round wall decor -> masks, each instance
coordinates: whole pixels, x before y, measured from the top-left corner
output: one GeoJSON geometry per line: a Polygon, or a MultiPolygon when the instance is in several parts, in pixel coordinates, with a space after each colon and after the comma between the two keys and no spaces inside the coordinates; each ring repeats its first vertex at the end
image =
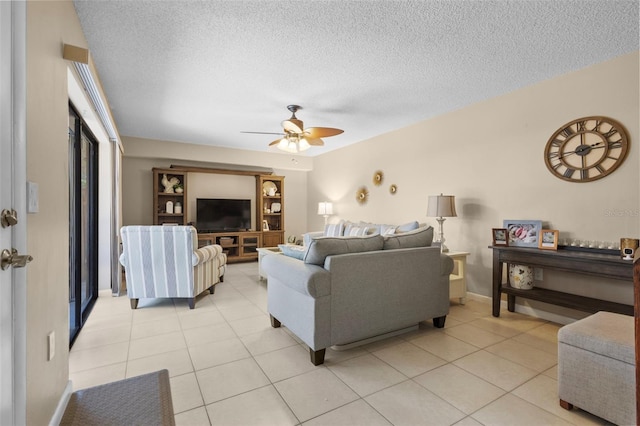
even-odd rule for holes
{"type": "Polygon", "coordinates": [[[574,120],[560,127],[550,138],[545,146],[544,155],[546,166],[553,175],[563,180],[571,182],[588,182],[600,179],[612,173],[625,161],[629,148],[629,139],[626,131],[620,123],[613,119],[601,116],[591,116],[574,120]]]}

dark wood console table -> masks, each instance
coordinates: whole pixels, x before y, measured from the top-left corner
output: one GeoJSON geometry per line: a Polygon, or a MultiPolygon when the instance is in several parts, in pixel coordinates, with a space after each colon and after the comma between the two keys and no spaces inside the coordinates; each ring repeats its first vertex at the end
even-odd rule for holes
{"type": "Polygon", "coordinates": [[[581,296],[564,292],[535,287],[528,290],[518,289],[502,284],[503,268],[504,263],[528,265],[529,266],[563,271],[626,281],[633,286],[633,262],[623,260],[617,255],[593,253],[561,249],[554,251],[529,248],[498,246],[489,246],[493,251],[493,284],[492,288],[493,316],[499,318],[500,310],[501,293],[507,294],[507,303],[509,312],[514,312],[516,296],[592,313],[602,310],[630,315],[634,315],[634,306],[630,305],[581,296]]]}

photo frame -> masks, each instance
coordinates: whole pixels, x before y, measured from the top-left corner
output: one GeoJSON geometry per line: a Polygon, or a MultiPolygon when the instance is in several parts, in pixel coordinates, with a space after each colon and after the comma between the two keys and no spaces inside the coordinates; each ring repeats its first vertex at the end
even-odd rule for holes
{"type": "Polygon", "coordinates": [[[496,246],[507,246],[509,245],[507,230],[506,228],[492,228],[493,245],[496,246]]]}
{"type": "Polygon", "coordinates": [[[508,241],[508,246],[523,247],[529,247],[538,248],[540,232],[542,229],[542,221],[536,220],[503,220],[503,228],[507,229],[508,241]]]}
{"type": "Polygon", "coordinates": [[[557,230],[542,229],[540,233],[539,244],[538,248],[548,250],[557,250],[559,235],[559,231],[557,230]]]}
{"type": "Polygon", "coordinates": [[[267,221],[268,220],[263,220],[262,223],[262,230],[265,231],[269,231],[269,225],[267,221]]]}

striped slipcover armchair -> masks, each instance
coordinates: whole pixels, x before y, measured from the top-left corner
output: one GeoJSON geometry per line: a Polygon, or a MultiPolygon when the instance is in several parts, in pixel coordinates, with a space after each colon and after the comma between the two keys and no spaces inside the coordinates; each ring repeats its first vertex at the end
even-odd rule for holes
{"type": "Polygon", "coordinates": [[[123,226],[121,230],[123,250],[119,261],[125,267],[127,292],[130,299],[132,309],[136,309],[140,298],[189,298],[189,308],[194,309],[196,296],[208,289],[213,294],[215,284],[222,282],[226,267],[226,256],[219,245],[210,245],[198,248],[197,231],[193,226],[123,226]]]}

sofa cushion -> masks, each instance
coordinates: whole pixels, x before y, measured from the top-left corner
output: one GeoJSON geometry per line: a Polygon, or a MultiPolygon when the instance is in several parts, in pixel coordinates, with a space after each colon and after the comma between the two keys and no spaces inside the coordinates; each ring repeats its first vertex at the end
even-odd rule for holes
{"type": "Polygon", "coordinates": [[[431,246],[433,239],[433,227],[429,226],[428,227],[424,227],[400,234],[396,234],[384,236],[383,250],[404,248],[423,247],[431,246]]]}
{"type": "Polygon", "coordinates": [[[402,233],[411,231],[415,230],[419,228],[419,223],[416,221],[415,221],[403,224],[396,227],[395,233],[402,233]]]}
{"type": "Polygon", "coordinates": [[[327,256],[351,253],[355,253],[380,250],[383,248],[384,240],[382,236],[378,235],[373,236],[353,237],[320,237],[312,240],[303,259],[305,263],[323,266],[327,256]]]}
{"type": "Polygon", "coordinates": [[[283,255],[295,258],[301,260],[303,260],[306,253],[307,247],[297,245],[285,244],[280,244],[278,245],[283,255]]]}
{"type": "Polygon", "coordinates": [[[327,224],[325,225],[324,234],[322,235],[326,236],[335,237],[342,236],[344,231],[344,221],[340,221],[339,223],[335,224],[327,224]]]}

